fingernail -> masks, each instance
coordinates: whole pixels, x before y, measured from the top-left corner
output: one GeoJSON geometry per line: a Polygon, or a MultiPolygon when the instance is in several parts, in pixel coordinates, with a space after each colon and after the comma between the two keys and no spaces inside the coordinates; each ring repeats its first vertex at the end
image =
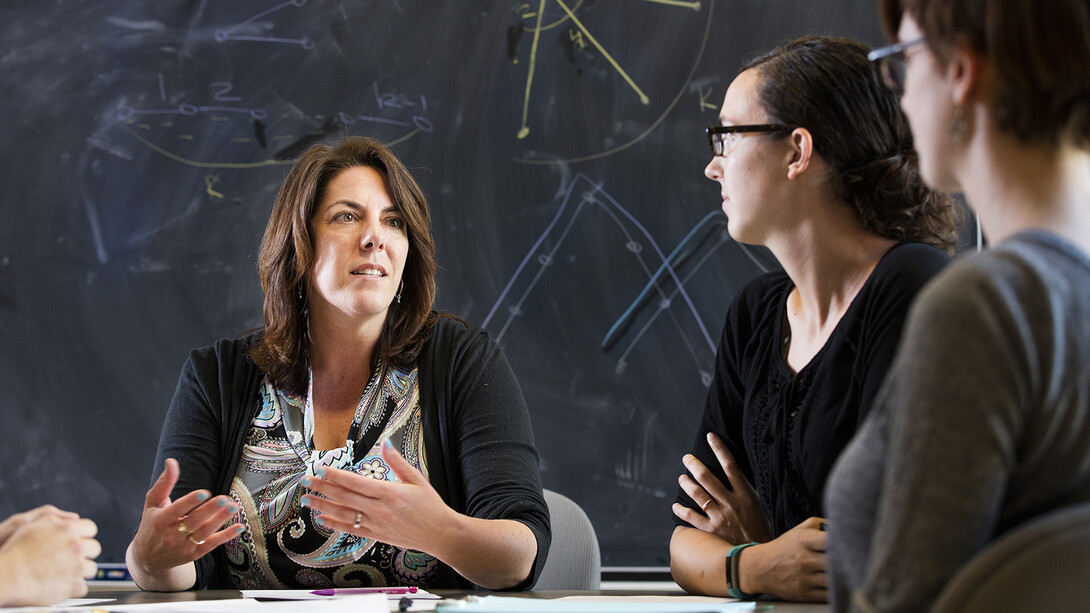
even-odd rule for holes
{"type": "Polygon", "coordinates": [[[305,496],[301,498],[300,505],[303,507],[310,507],[311,505],[311,501],[309,497],[305,496]]]}
{"type": "Polygon", "coordinates": [[[305,487],[310,487],[311,483],[312,483],[312,479],[308,476],[309,477],[303,477],[301,480],[301,484],[305,487]]]}
{"type": "Polygon", "coordinates": [[[318,477],[325,477],[326,473],[327,472],[325,467],[320,467],[316,468],[315,472],[318,477]]]}
{"type": "Polygon", "coordinates": [[[240,534],[244,532],[246,527],[240,524],[236,526],[236,533],[240,534]]]}
{"type": "Polygon", "coordinates": [[[237,513],[239,510],[239,508],[237,506],[231,505],[228,510],[233,514],[237,513]]]}
{"type": "Polygon", "coordinates": [[[209,497],[208,493],[202,491],[197,494],[197,497],[198,501],[202,502],[206,501],[209,497]]]}
{"type": "Polygon", "coordinates": [[[385,448],[389,449],[393,449],[393,446],[388,437],[387,439],[385,439],[383,444],[385,448]]]}
{"type": "Polygon", "coordinates": [[[324,525],[325,523],[324,518],[318,517],[319,518],[315,518],[315,523],[320,526],[324,525]]]}
{"type": "Polygon", "coordinates": [[[223,507],[227,505],[227,501],[225,499],[221,498],[217,500],[217,505],[221,507],[223,507]]]}

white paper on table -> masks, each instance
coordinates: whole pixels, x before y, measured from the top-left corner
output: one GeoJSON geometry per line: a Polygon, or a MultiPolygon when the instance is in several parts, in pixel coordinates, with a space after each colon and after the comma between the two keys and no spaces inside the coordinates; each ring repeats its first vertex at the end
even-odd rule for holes
{"type": "Polygon", "coordinates": [[[72,598],[55,604],[50,608],[75,607],[87,607],[91,605],[114,601],[116,599],[110,598],[72,598]]]}
{"type": "Polygon", "coordinates": [[[233,599],[182,601],[134,604],[108,604],[42,607],[0,609],[0,612],[32,612],[37,613],[53,611],[77,613],[99,613],[103,611],[110,613],[233,613],[255,611],[274,613],[389,613],[391,609],[386,596],[382,594],[367,594],[338,597],[327,597],[307,601],[290,600],[263,602],[249,598],[233,599]]]}
{"type": "Polygon", "coordinates": [[[614,602],[623,603],[661,603],[675,605],[718,605],[732,603],[756,605],[751,601],[739,601],[739,599],[708,596],[701,596],[684,594],[674,595],[649,595],[634,594],[630,595],[581,595],[560,597],[552,600],[556,601],[571,602],[606,603],[614,602]]]}
{"type": "MultiPolygon", "coordinates": [[[[104,609],[110,613],[166,613],[170,612],[219,613],[254,610],[263,604],[256,600],[243,598],[241,599],[228,599],[206,600],[180,601],[114,605],[104,609]]],[[[82,613],[85,609],[79,609],[82,613]]]]}
{"type": "Polygon", "coordinates": [[[576,596],[547,599],[499,596],[472,597],[450,605],[440,604],[438,611],[455,611],[463,613],[695,613],[723,613],[755,610],[755,602],[742,602],[731,599],[677,596],[651,596],[630,595],[626,596],[576,596]]]}
{"type": "Polygon", "coordinates": [[[263,602],[248,598],[211,601],[201,601],[131,605],[107,608],[110,613],[140,613],[144,612],[165,613],[171,612],[186,613],[234,613],[238,611],[294,612],[309,613],[389,613],[387,598],[380,594],[368,594],[347,597],[300,601],[275,601],[263,602]],[[215,603],[219,608],[210,605],[197,607],[208,602],[215,603]]]}
{"type": "MultiPolygon", "coordinates": [[[[355,594],[320,595],[312,593],[315,590],[299,589],[284,589],[280,590],[272,589],[250,589],[241,591],[242,597],[271,600],[317,600],[340,599],[357,595],[355,594]]],[[[405,597],[415,600],[439,600],[439,596],[422,589],[417,589],[416,593],[398,593],[380,594],[395,602],[405,597]]],[[[341,588],[350,590],[354,588],[341,588]]]]}
{"type": "Polygon", "coordinates": [[[87,607],[91,605],[108,602],[115,600],[111,598],[79,598],[77,599],[68,599],[50,606],[20,607],[0,607],[0,613],[15,613],[36,612],[56,610],[65,610],[78,607],[87,607]]]}
{"type": "MultiPolygon", "coordinates": [[[[122,605],[118,604],[110,605],[105,603],[117,601],[113,598],[103,599],[70,599],[48,606],[15,607],[11,608],[0,608],[0,613],[47,613],[51,612],[90,613],[136,610],[153,610],[152,607],[186,606],[203,607],[198,610],[204,613],[212,613],[219,610],[215,607],[222,607],[225,602],[241,603],[250,602],[236,599],[232,600],[214,600],[165,603],[122,605]]],[[[247,604],[243,604],[241,608],[231,610],[245,610],[247,604]]]]}

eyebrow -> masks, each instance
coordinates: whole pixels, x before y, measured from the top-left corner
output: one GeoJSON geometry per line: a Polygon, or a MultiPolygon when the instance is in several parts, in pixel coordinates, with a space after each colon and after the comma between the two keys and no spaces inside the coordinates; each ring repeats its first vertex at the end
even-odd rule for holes
{"type": "MultiPolygon", "coordinates": [[[[343,205],[353,209],[353,210],[360,211],[364,209],[364,205],[355,201],[346,199],[340,199],[329,203],[329,204],[322,208],[322,210],[327,210],[338,205],[343,205]]],[[[387,213],[391,212],[400,213],[400,210],[395,206],[397,205],[390,203],[392,204],[382,210],[383,213],[387,213]]]]}

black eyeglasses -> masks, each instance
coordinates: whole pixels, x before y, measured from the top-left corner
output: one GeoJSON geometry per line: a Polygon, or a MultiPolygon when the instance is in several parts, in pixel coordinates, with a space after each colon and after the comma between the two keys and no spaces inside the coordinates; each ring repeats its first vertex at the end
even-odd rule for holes
{"type": "Polygon", "coordinates": [[[779,124],[753,124],[747,125],[711,126],[706,128],[711,150],[715,156],[723,156],[732,149],[743,134],[750,133],[788,132],[795,128],[779,124]]]}
{"type": "Polygon", "coordinates": [[[913,40],[899,43],[871,51],[868,55],[868,59],[875,64],[879,76],[883,83],[898,96],[903,96],[906,74],[906,50],[926,42],[926,36],[913,40]]]}

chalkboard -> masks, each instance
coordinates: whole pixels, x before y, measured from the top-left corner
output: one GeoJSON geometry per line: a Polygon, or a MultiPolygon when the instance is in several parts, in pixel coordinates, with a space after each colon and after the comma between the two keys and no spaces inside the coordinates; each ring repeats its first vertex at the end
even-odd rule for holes
{"type": "Polygon", "coordinates": [[[119,562],[138,520],[161,424],[187,351],[261,324],[261,298],[255,254],[275,193],[295,155],[311,143],[361,133],[389,142],[412,170],[432,203],[440,266],[438,306],[484,326],[507,352],[531,408],[545,485],[580,502],[596,525],[606,567],[664,567],[680,458],[693,441],[727,304],[742,283],[777,264],[765,251],[742,247],[727,237],[716,186],[701,176],[709,155],[704,134],[743,56],[807,32],[845,35],[880,42],[873,2],[801,0],[235,0],[229,1],[6,0],[0,8],[0,187],[0,408],[0,516],[49,502],[97,520],[107,562],[119,562]]]}

